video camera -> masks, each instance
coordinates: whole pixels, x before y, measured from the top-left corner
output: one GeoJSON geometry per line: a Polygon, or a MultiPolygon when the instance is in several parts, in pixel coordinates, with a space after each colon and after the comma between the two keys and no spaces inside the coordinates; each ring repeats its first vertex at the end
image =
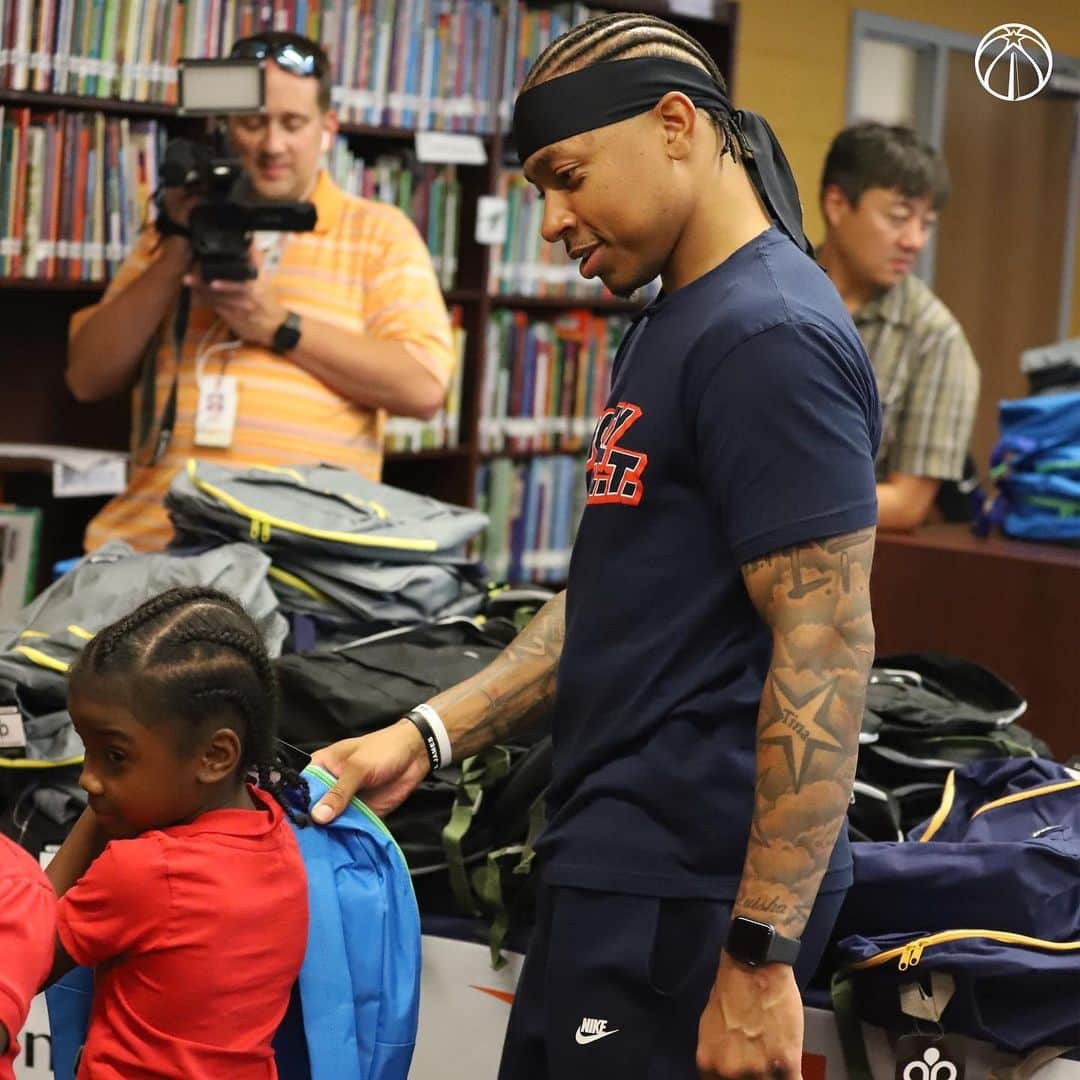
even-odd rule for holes
{"type": "MultiPolygon", "coordinates": [[[[180,137],[169,142],[160,166],[161,188],[157,194],[159,213],[163,212],[161,196],[165,189],[178,188],[203,196],[203,201],[191,210],[188,227],[193,252],[205,280],[253,280],[258,272],[248,257],[253,231],[312,231],[316,222],[315,206],[309,202],[266,202],[258,199],[238,159],[228,156],[224,129],[219,123],[209,144],[180,137]]],[[[179,115],[215,117],[262,112],[265,100],[265,59],[182,59],[179,64],[179,115]]]]}

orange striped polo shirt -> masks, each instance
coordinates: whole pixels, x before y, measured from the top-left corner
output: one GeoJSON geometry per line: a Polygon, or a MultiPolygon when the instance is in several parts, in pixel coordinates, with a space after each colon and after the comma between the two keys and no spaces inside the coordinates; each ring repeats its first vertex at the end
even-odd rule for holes
{"type": "MultiPolygon", "coordinates": [[[[350,402],[297,364],[262,347],[245,344],[223,350],[213,347],[233,340],[232,331],[207,308],[193,305],[179,368],[176,420],[170,443],[158,463],[146,465],[177,366],[168,327],[157,355],[153,432],[143,447],[137,446],[140,390],[134,390],[131,471],[127,490],[110,501],[89,524],[83,541],[88,552],[111,539],[123,539],[139,550],[161,549],[173,535],[162,501],[172,479],[190,456],[234,466],[330,463],[345,466],[377,481],[382,470],[384,413],[350,402]],[[204,377],[224,372],[237,378],[239,399],[233,444],[225,450],[194,445],[194,423],[198,401],[197,356],[204,352],[204,377]]],[[[291,311],[352,331],[399,343],[447,385],[454,361],[448,316],[427,249],[412,222],[398,208],[345,194],[322,172],[312,195],[318,218],[314,232],[280,234],[278,263],[269,280],[276,297],[291,311]]],[[[156,259],[157,232],[149,226],[110,284],[99,306],[106,305],[156,259]]],[[[88,308],[73,315],[69,336],[95,308],[88,308]]]]}

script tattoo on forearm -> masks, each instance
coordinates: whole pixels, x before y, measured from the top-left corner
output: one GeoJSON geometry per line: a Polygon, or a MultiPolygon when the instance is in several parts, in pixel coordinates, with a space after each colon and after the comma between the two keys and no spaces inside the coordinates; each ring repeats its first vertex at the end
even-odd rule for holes
{"type": "Polygon", "coordinates": [[[747,856],[735,912],[768,920],[784,935],[799,937],[809,915],[849,805],[868,675],[875,647],[869,587],[874,544],[873,528],[784,550],[743,566],[743,578],[756,609],[773,631],[773,656],[758,715],[757,778],[747,856]]]}
{"type": "Polygon", "coordinates": [[[557,668],[565,636],[565,592],[561,592],[546,604],[503,652],[480,673],[432,698],[431,703],[438,711],[449,729],[456,761],[477,752],[538,721],[551,706],[554,698],[557,668]]]}

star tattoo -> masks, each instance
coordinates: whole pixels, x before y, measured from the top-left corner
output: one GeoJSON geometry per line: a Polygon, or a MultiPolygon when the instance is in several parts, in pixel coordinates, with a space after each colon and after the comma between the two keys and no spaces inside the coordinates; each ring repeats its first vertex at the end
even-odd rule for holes
{"type": "Polygon", "coordinates": [[[804,694],[793,693],[774,675],[772,685],[779,715],[761,732],[760,742],[780,746],[783,750],[791,773],[795,791],[800,790],[815,750],[835,753],[842,752],[843,748],[839,742],[824,726],[821,721],[827,714],[836,690],[838,680],[834,679],[804,694]]]}

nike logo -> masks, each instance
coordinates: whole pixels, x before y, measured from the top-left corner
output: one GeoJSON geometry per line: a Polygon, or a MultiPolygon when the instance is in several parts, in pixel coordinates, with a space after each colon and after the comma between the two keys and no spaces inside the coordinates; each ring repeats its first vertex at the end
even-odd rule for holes
{"type": "Polygon", "coordinates": [[[584,1018],[575,1034],[575,1040],[580,1045],[586,1045],[617,1033],[620,1029],[607,1030],[607,1020],[591,1018],[584,1018]]]}

